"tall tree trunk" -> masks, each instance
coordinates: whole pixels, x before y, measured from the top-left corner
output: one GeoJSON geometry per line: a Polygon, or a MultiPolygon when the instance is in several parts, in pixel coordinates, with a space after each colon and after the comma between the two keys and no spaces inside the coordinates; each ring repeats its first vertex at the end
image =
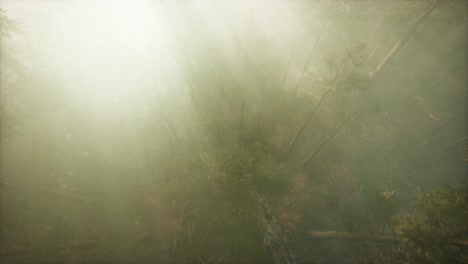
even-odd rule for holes
{"type": "Polygon", "coordinates": [[[305,7],[303,11],[298,23],[294,38],[292,47],[289,54],[287,65],[285,70],[284,75],[281,82],[281,88],[283,89],[286,83],[287,78],[290,70],[290,67],[296,46],[299,33],[305,13],[307,9],[305,7]]]}
{"type": "Polygon", "coordinates": [[[318,37],[309,53],[306,63],[305,63],[301,73],[301,75],[296,85],[296,91],[297,91],[302,83],[302,81],[305,75],[310,63],[311,59],[314,54],[316,47],[321,39],[323,34],[325,30],[329,20],[330,20],[328,15],[326,22],[322,25],[322,27],[318,37]]]}
{"type": "Polygon", "coordinates": [[[435,87],[445,80],[450,76],[456,72],[460,69],[461,69],[465,62],[463,60],[462,62],[455,66],[454,69],[450,70],[443,76],[436,81],[427,88],[429,90],[435,87]]]}
{"type": "Polygon", "coordinates": [[[332,134],[327,138],[305,159],[303,163],[306,167],[308,164],[315,156],[328,142],[334,138],[339,131],[344,125],[347,121],[348,121],[360,111],[360,110],[364,108],[364,106],[361,107],[355,111],[342,121],[332,134]]]}
{"type": "Polygon", "coordinates": [[[422,80],[423,79],[427,79],[433,77],[434,74],[442,69],[446,68],[449,63],[455,58],[459,57],[459,54],[450,54],[449,56],[445,56],[439,63],[437,63],[434,65],[428,70],[421,75],[422,80]]]}
{"type": "Polygon", "coordinates": [[[410,27],[402,38],[396,43],[392,49],[384,58],[378,66],[374,72],[372,76],[373,79],[377,78],[382,71],[383,71],[390,61],[407,43],[413,36],[416,31],[419,27],[428,17],[437,6],[440,2],[437,0],[435,0],[431,7],[415,22],[413,26],[410,27]]]}
{"type": "Polygon", "coordinates": [[[243,99],[241,103],[239,115],[239,119],[238,136],[238,144],[240,147],[242,140],[242,132],[244,125],[244,116],[245,100],[243,99]]]}
{"type": "Polygon", "coordinates": [[[450,124],[454,121],[461,117],[462,117],[466,114],[464,113],[460,113],[447,120],[446,121],[439,124],[432,128],[428,131],[428,134],[432,134],[436,132],[442,128],[450,124]]]}
{"type": "Polygon", "coordinates": [[[389,40],[391,35],[395,30],[394,29],[390,31],[385,35],[385,36],[375,47],[366,60],[365,63],[368,64],[370,60],[371,60],[378,48],[380,48],[380,46],[389,40]]]}
{"type": "Polygon", "coordinates": [[[290,142],[287,148],[287,152],[290,152],[291,150],[297,142],[297,141],[299,137],[303,132],[308,123],[312,118],[316,112],[319,108],[321,104],[325,98],[329,91],[326,91],[321,97],[318,103],[314,109],[309,113],[303,123],[294,136],[290,142]]]}

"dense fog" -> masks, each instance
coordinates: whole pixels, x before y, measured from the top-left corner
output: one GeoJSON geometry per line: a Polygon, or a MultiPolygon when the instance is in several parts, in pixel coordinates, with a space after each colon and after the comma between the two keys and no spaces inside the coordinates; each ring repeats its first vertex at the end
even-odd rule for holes
{"type": "Polygon", "coordinates": [[[435,263],[468,263],[468,176],[467,2],[463,0],[408,0],[388,1],[366,0],[251,0],[231,1],[197,0],[157,1],[0,0],[0,263],[435,263]]]}

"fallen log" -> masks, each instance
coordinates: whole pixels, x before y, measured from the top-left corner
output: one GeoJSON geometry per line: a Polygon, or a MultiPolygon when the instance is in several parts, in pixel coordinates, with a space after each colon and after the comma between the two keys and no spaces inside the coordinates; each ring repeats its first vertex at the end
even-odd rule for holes
{"type": "MultiPolygon", "coordinates": [[[[398,242],[398,238],[394,236],[388,236],[380,235],[365,233],[356,233],[333,231],[309,231],[308,233],[311,238],[320,239],[328,239],[351,240],[357,240],[370,241],[383,242],[396,243],[398,242]]],[[[456,240],[452,239],[447,241],[447,245],[448,244],[460,247],[468,248],[468,241],[462,240],[456,240]]]]}

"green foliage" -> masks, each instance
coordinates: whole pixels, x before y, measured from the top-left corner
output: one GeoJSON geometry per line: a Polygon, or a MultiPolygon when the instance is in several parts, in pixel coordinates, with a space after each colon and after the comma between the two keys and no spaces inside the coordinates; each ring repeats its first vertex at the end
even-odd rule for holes
{"type": "Polygon", "coordinates": [[[4,37],[8,37],[11,32],[17,30],[17,25],[15,21],[9,18],[5,15],[5,11],[2,9],[0,9],[0,42],[4,37]]]}
{"type": "Polygon", "coordinates": [[[344,54],[340,56],[338,54],[334,53],[329,54],[324,57],[324,66],[322,70],[315,70],[310,73],[310,87],[316,89],[331,90],[338,93],[349,93],[368,90],[371,86],[373,82],[365,66],[365,53],[366,45],[361,42],[355,43],[345,50],[344,54]]]}
{"type": "Polygon", "coordinates": [[[376,191],[371,197],[369,201],[369,209],[372,215],[377,222],[383,224],[390,224],[392,217],[396,214],[397,210],[398,202],[395,196],[395,191],[376,191]]]}
{"type": "Polygon", "coordinates": [[[252,213],[255,209],[255,197],[252,196],[254,191],[253,178],[254,160],[248,157],[244,152],[240,152],[240,155],[231,156],[226,158],[222,163],[220,178],[219,179],[221,187],[227,195],[227,199],[232,202],[237,213],[247,215],[252,213]]]}
{"type": "Polygon", "coordinates": [[[259,173],[255,179],[256,188],[258,192],[264,195],[272,201],[277,201],[284,197],[284,196],[288,191],[291,185],[290,178],[291,172],[291,168],[286,164],[278,163],[274,161],[270,158],[260,165],[261,167],[259,173]]]}
{"type": "MultiPolygon", "coordinates": [[[[140,70],[138,52],[84,54],[83,58],[96,56],[104,61],[123,62],[113,66],[105,63],[91,75],[78,71],[79,77],[68,79],[78,67],[72,63],[62,64],[69,56],[59,47],[63,37],[73,47],[67,36],[75,35],[73,22],[51,38],[44,36],[45,43],[31,37],[31,53],[14,55],[31,65],[33,74],[14,84],[15,76],[7,84],[15,94],[8,102],[16,112],[39,113],[36,109],[49,109],[49,102],[61,102],[57,92],[71,86],[111,86],[121,81],[115,90],[126,84],[136,89],[142,83],[158,83],[148,88],[157,90],[158,98],[141,98],[151,110],[141,116],[130,110],[132,96],[118,104],[129,114],[87,120],[89,109],[83,112],[83,118],[69,114],[69,108],[28,120],[19,115],[20,122],[31,123],[23,130],[25,138],[12,138],[9,156],[5,161],[8,179],[53,190],[57,193],[102,197],[102,203],[77,205],[57,199],[42,199],[40,192],[30,195],[13,192],[4,195],[2,230],[1,243],[9,245],[24,244],[26,232],[31,239],[29,246],[45,251],[34,261],[71,263],[90,262],[260,263],[264,254],[265,220],[273,219],[288,231],[295,256],[303,252],[298,262],[326,262],[326,255],[332,264],[352,259],[353,255],[366,258],[375,251],[357,252],[354,243],[311,241],[307,234],[311,230],[331,230],[368,231],[372,225],[361,196],[363,172],[369,175],[379,174],[360,167],[378,167],[375,157],[383,155],[375,149],[397,142],[395,130],[405,128],[403,114],[392,120],[390,115],[374,123],[353,119],[325,152],[304,168],[304,158],[313,152],[345,117],[366,99],[365,93],[374,85],[365,61],[370,52],[362,42],[355,43],[344,50],[339,50],[329,39],[344,40],[359,38],[356,20],[364,13],[354,1],[325,1],[328,7],[323,37],[313,34],[291,51],[287,66],[282,47],[289,46],[278,32],[285,31],[290,23],[272,21],[272,34],[268,33],[268,19],[255,30],[255,21],[249,21],[246,26],[249,35],[237,36],[236,25],[224,25],[212,32],[204,27],[205,19],[194,19],[181,37],[174,38],[169,60],[159,59],[164,53],[150,45],[140,50],[149,57],[140,59],[146,63],[140,70]],[[309,77],[309,86],[301,88],[299,96],[289,85],[304,61],[313,38],[313,53],[322,54],[321,46],[335,46],[337,52],[326,56],[309,77]],[[46,140],[66,149],[64,157],[59,153],[44,154],[46,147],[41,144],[41,130],[46,140]],[[127,68],[130,76],[112,74],[112,81],[106,80],[105,67],[127,68]],[[103,242],[89,250],[76,249],[77,243],[97,240],[103,242]],[[24,139],[36,142],[29,135],[38,135],[39,144],[23,144],[24,139]],[[47,175],[56,170],[58,176],[42,182],[43,175],[47,175]],[[19,97],[21,89],[35,96],[19,97]],[[54,70],[50,65],[64,66],[63,72],[54,70]],[[138,118],[133,128],[131,114],[138,118]],[[100,148],[107,158],[98,158],[100,148]],[[370,147],[365,156],[362,144],[370,147]],[[366,165],[355,165],[360,158],[366,165]],[[157,71],[166,67],[175,71],[157,71]],[[51,79],[50,85],[40,79],[51,79]],[[387,122],[391,127],[378,127],[387,122]],[[56,43],[58,54],[52,51],[56,43]],[[350,165],[339,167],[344,161],[350,165]],[[85,150],[87,158],[80,157],[85,150]]],[[[413,216],[396,218],[396,230],[406,251],[400,258],[413,262],[460,260],[458,247],[445,243],[460,234],[452,226],[462,226],[466,213],[466,194],[451,192],[418,193],[418,209],[413,216]]],[[[395,191],[378,191],[369,200],[369,209],[377,223],[384,226],[390,224],[398,208],[395,191]]],[[[14,24],[0,9],[0,38],[12,32],[14,24]]],[[[81,108],[71,92],[62,103],[81,108]]],[[[415,13],[400,21],[402,26],[420,13],[415,13]]],[[[165,32],[176,35],[179,22],[165,32]]],[[[17,262],[33,262],[35,253],[17,262]]],[[[298,26],[298,35],[310,33],[298,26]]],[[[205,8],[193,8],[194,13],[203,13],[205,8]]],[[[166,45],[162,38],[150,43],[166,45]]],[[[388,97],[402,98],[398,91],[388,97]]],[[[391,81],[388,87],[401,87],[391,81]]],[[[402,168],[389,159],[388,164],[402,168]]],[[[95,50],[79,48],[80,52],[95,50]]],[[[360,245],[367,248],[372,242],[360,245]]],[[[381,50],[389,48],[383,43],[381,50]]],[[[384,113],[393,109],[381,109],[384,113]]]]}
{"type": "Polygon", "coordinates": [[[418,191],[416,198],[416,211],[414,215],[401,216],[396,219],[395,233],[406,252],[399,257],[403,260],[412,263],[459,263],[468,261],[468,257],[461,247],[453,243],[456,239],[460,239],[466,236],[466,219],[468,219],[468,193],[464,192],[459,192],[449,189],[443,189],[427,192],[418,191]]]}

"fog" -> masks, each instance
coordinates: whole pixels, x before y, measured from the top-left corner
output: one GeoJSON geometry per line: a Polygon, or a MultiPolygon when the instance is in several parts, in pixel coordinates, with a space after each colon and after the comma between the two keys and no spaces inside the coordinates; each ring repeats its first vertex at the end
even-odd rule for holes
{"type": "Polygon", "coordinates": [[[467,3],[461,0],[337,1],[216,1],[210,0],[172,1],[4,0],[0,2],[0,225],[0,261],[6,263],[457,263],[468,261],[467,248],[468,193],[466,177],[468,168],[467,85],[467,3]]]}

